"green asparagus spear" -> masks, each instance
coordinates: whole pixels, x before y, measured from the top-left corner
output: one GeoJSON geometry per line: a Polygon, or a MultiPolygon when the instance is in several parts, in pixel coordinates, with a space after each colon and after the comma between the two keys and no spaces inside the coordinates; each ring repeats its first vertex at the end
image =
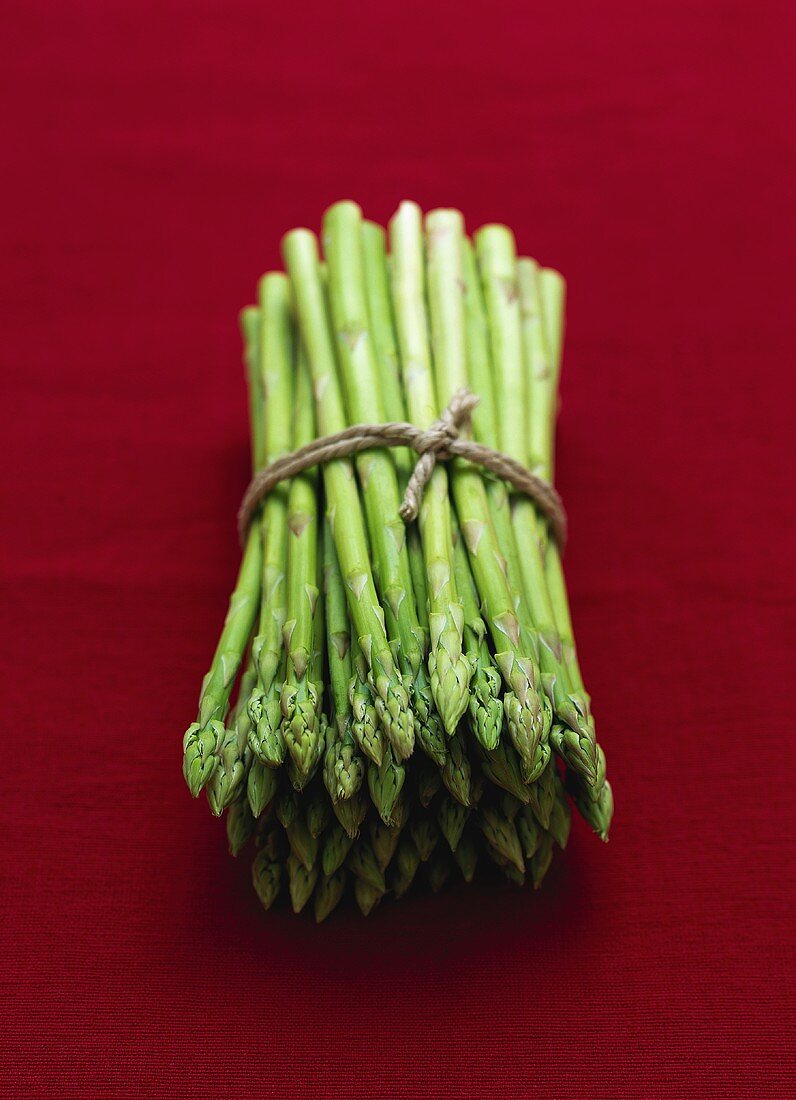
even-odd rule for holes
{"type": "Polygon", "coordinates": [[[437,893],[442,889],[449,877],[452,869],[451,856],[445,848],[438,846],[426,866],[426,873],[432,892],[437,893]]]}
{"type": "MultiPolygon", "coordinates": [[[[509,688],[504,703],[512,739],[521,755],[527,778],[538,766],[538,746],[544,738],[546,711],[537,689],[537,672],[528,634],[522,634],[516,600],[510,586],[501,545],[494,527],[487,493],[481,473],[467,463],[454,462],[452,475],[454,495],[460,524],[481,601],[492,630],[497,662],[509,688]]],[[[458,211],[438,210],[428,215],[429,284],[436,370],[439,388],[451,393],[468,384],[467,340],[467,314],[476,311],[472,303],[465,309],[466,280],[463,223],[458,211]]],[[[475,355],[483,360],[483,349],[475,348],[475,355]]],[[[471,315],[469,327],[475,324],[471,315]]]]}
{"type": "Polygon", "coordinates": [[[395,898],[400,898],[410,887],[415,877],[421,861],[418,851],[412,840],[407,837],[402,837],[398,846],[393,863],[393,871],[391,879],[391,885],[395,898]]]}
{"type": "MultiPolygon", "coordinates": [[[[253,647],[258,676],[248,704],[253,726],[249,735],[250,748],[262,764],[276,768],[283,762],[285,755],[280,698],[285,672],[285,662],[282,635],[286,614],[287,514],[288,486],[279,484],[269,495],[262,508],[260,521],[263,543],[262,598],[258,631],[253,647]]],[[[271,272],[262,277],[259,284],[260,315],[259,360],[260,382],[264,399],[265,461],[270,462],[290,450],[293,442],[291,412],[294,388],[295,335],[291,318],[289,282],[283,273],[271,272]]]]}
{"type": "Polygon", "coordinates": [[[247,770],[251,764],[251,752],[248,746],[248,734],[252,725],[247,708],[248,697],[257,676],[251,656],[246,664],[238,690],[238,697],[228,723],[224,740],[219,752],[218,764],[206,786],[208,801],[214,815],[219,816],[227,806],[236,801],[247,776],[247,770]]]}
{"type": "MultiPolygon", "coordinates": [[[[476,235],[476,247],[486,305],[492,361],[494,365],[500,415],[498,419],[498,447],[517,461],[524,461],[524,442],[527,432],[527,389],[524,372],[513,235],[504,226],[484,226],[476,235]]],[[[525,778],[530,779],[539,774],[549,755],[548,742],[552,715],[548,700],[543,692],[538,660],[538,641],[528,629],[523,635],[531,643],[524,667],[527,672],[529,689],[539,704],[533,742],[524,739],[514,740],[522,758],[525,778]]],[[[526,498],[518,496],[512,503],[511,518],[517,545],[523,549],[518,556],[521,570],[528,551],[524,528],[515,519],[528,507],[533,517],[533,506],[526,498]]],[[[507,718],[512,731],[511,708],[507,708],[507,718]]]]}
{"type": "MultiPolygon", "coordinates": [[[[419,525],[428,582],[430,645],[428,659],[432,694],[447,734],[453,734],[467,706],[471,668],[462,651],[463,609],[457,592],[453,564],[453,550],[447,474],[438,464],[426,486],[420,505],[419,525]]],[[[403,384],[410,419],[420,427],[427,427],[437,418],[440,408],[433,380],[424,295],[425,281],[421,214],[416,204],[403,202],[390,222],[390,238],[392,246],[392,293],[401,359],[403,384]]]]}
{"type": "MultiPolygon", "coordinates": [[[[559,755],[584,779],[583,790],[595,802],[602,800],[603,811],[610,809],[607,821],[601,817],[600,822],[607,832],[613,805],[612,795],[601,796],[605,780],[605,757],[596,743],[589,696],[584,686],[576,652],[568,599],[559,550],[556,544],[548,539],[546,525],[540,523],[540,535],[545,553],[545,569],[555,625],[563,656],[563,664],[569,676],[569,700],[572,705],[569,714],[563,715],[566,725],[551,739],[559,755]]],[[[537,308],[541,317],[542,349],[535,361],[531,356],[532,369],[530,373],[532,398],[542,409],[534,421],[533,453],[536,457],[540,474],[552,481],[554,464],[553,440],[563,332],[564,281],[558,273],[548,269],[539,270],[528,262],[523,267],[523,288],[530,305],[537,308]]]]}
{"type": "MultiPolygon", "coordinates": [[[[517,537],[525,547],[521,563],[525,592],[529,599],[540,642],[540,664],[546,689],[560,724],[551,740],[558,753],[595,785],[597,774],[597,747],[587,701],[581,693],[575,691],[564,656],[545,567],[547,524],[528,498],[518,498],[512,502],[512,519],[517,537]]],[[[528,407],[529,430],[524,448],[519,449],[520,458],[542,476],[549,477],[552,442],[552,399],[547,384],[547,376],[552,371],[544,339],[538,273],[533,261],[521,260],[517,263],[519,304],[528,407]]]]}
{"type": "Polygon", "coordinates": [[[448,844],[451,852],[455,852],[460,840],[469,815],[469,810],[456,800],[450,797],[445,797],[441,801],[437,810],[437,819],[440,829],[448,844]]]}
{"type": "Polygon", "coordinates": [[[542,828],[546,830],[549,828],[554,803],[556,795],[556,782],[558,778],[555,761],[551,760],[537,781],[530,789],[530,806],[542,828]]]}
{"type": "Polygon", "coordinates": [[[418,799],[422,807],[427,808],[432,801],[442,785],[442,778],[439,770],[430,762],[419,760],[417,765],[413,764],[413,771],[418,799]]]}
{"type": "Polygon", "coordinates": [[[384,893],[386,889],[386,885],[383,872],[379,865],[370,843],[363,838],[359,838],[352,847],[346,859],[346,866],[356,877],[362,879],[374,888],[384,893]]]}
{"type": "Polygon", "coordinates": [[[353,675],[349,685],[349,697],[352,713],[352,735],[362,754],[379,767],[384,757],[385,745],[374,702],[374,695],[368,680],[367,663],[358,645],[352,655],[353,675]]]}
{"type": "MultiPolygon", "coordinates": [[[[296,767],[303,774],[309,773],[311,761],[318,755],[320,701],[312,673],[314,617],[319,613],[317,491],[316,476],[307,471],[291,480],[288,501],[288,531],[287,614],[283,632],[287,661],[286,675],[281,695],[284,739],[296,767]]],[[[315,434],[311,383],[305,356],[299,352],[296,373],[296,398],[294,426],[294,445],[300,447],[311,441],[315,434]]]]}
{"type": "Polygon", "coordinates": [[[429,859],[439,839],[440,833],[432,817],[427,813],[417,813],[409,823],[409,833],[423,863],[429,859]]]}
{"type": "Polygon", "coordinates": [[[227,816],[227,833],[230,852],[233,856],[237,856],[254,834],[255,822],[250,810],[246,799],[241,797],[238,801],[232,804],[229,808],[227,816]]]}
{"type": "Polygon", "coordinates": [[[255,757],[251,762],[247,780],[247,798],[252,813],[255,818],[259,818],[267,806],[275,797],[278,785],[277,772],[272,768],[266,767],[255,757]]]}
{"type": "Polygon", "coordinates": [[[369,834],[371,843],[377,863],[382,871],[386,871],[400,841],[400,828],[387,826],[377,817],[369,823],[369,834]]]}
{"type": "Polygon", "coordinates": [[[327,918],[339,903],[343,896],[347,880],[346,871],[342,868],[330,875],[321,875],[316,885],[313,900],[314,915],[316,922],[320,923],[327,918]]]}
{"type": "Polygon", "coordinates": [[[365,818],[368,808],[368,802],[361,790],[350,798],[333,803],[333,811],[339,822],[351,839],[355,839],[359,834],[360,827],[365,818]]]}
{"type": "Polygon", "coordinates": [[[317,863],[309,870],[292,850],[287,860],[288,883],[291,902],[294,913],[299,913],[303,908],[311,896],[318,878],[319,872],[317,863]]]}
{"type": "Polygon", "coordinates": [[[515,819],[517,831],[526,860],[532,858],[541,843],[543,832],[530,807],[524,805],[515,819]]]}
{"type": "Polygon", "coordinates": [[[393,811],[405,782],[406,768],[395,757],[391,746],[386,746],[383,763],[378,767],[370,761],[367,768],[368,787],[373,804],[382,820],[388,826],[393,824],[393,811]]]}
{"type": "Polygon", "coordinates": [[[279,894],[283,878],[283,867],[282,863],[272,858],[269,852],[263,848],[256,856],[252,865],[252,880],[256,892],[265,909],[270,909],[279,894]]]}
{"type": "MultiPolygon", "coordinates": [[[[380,393],[383,416],[390,421],[406,421],[407,415],[400,375],[400,360],[393,317],[385,250],[385,235],[382,229],[370,222],[363,222],[361,230],[363,270],[366,287],[370,333],[378,368],[375,386],[380,393]]],[[[428,628],[427,589],[422,548],[416,527],[412,525],[405,533],[406,545],[401,551],[402,557],[408,556],[410,579],[412,647],[409,677],[416,727],[415,732],[421,747],[441,767],[445,760],[445,733],[432,698],[425,662],[427,655],[428,628]]],[[[414,465],[410,452],[405,448],[394,448],[392,454],[400,489],[404,491],[414,465]]]]}
{"type": "MultiPolygon", "coordinates": [[[[203,681],[197,721],[188,728],[183,738],[183,773],[191,793],[196,797],[213,776],[219,764],[222,753],[234,743],[234,735],[230,736],[224,726],[230,697],[253,626],[260,597],[260,576],[262,552],[259,524],[253,523],[247,536],[237,581],[230,602],[224,625],[210,669],[203,681]]],[[[245,345],[244,354],[249,384],[253,468],[257,468],[263,461],[261,390],[253,365],[257,352],[258,343],[255,329],[259,312],[251,306],[240,316],[245,345]]],[[[213,797],[216,805],[230,800],[229,788],[231,784],[225,782],[213,797]]]]}
{"type": "Polygon", "coordinates": [[[319,844],[317,838],[313,837],[308,828],[304,816],[298,815],[285,830],[291,851],[309,872],[316,863],[319,851],[319,844]]]}
{"type": "Polygon", "coordinates": [[[497,851],[507,860],[515,866],[518,872],[523,873],[525,868],[521,845],[514,822],[509,819],[497,806],[485,806],[480,808],[474,816],[488,844],[497,851]]]}
{"type": "Polygon", "coordinates": [[[441,771],[443,782],[448,791],[462,806],[467,807],[471,806],[471,766],[467,755],[463,734],[455,733],[448,739],[448,753],[445,765],[441,771]]]}
{"type": "Polygon", "coordinates": [[[332,786],[329,793],[334,801],[351,797],[361,786],[365,772],[365,766],[353,733],[353,713],[349,694],[353,677],[350,631],[343,584],[329,524],[324,523],[324,582],[327,640],[327,658],[334,719],[330,761],[332,786]]]}
{"type": "Polygon", "coordinates": [[[278,793],[274,803],[274,807],[276,815],[279,821],[285,829],[289,828],[292,823],[297,819],[301,811],[300,803],[297,793],[286,784],[278,793]]]}
{"type": "Polygon", "coordinates": [[[384,892],[378,889],[368,882],[360,878],[355,878],[354,885],[355,900],[363,916],[367,917],[380,902],[384,892]]]}
{"type": "MultiPolygon", "coordinates": [[[[323,243],[327,262],[329,298],[349,423],[383,422],[385,418],[378,359],[369,315],[363,259],[361,211],[355,203],[343,202],[335,205],[326,212],[323,225],[323,243]]],[[[396,468],[391,454],[384,450],[369,450],[356,459],[361,484],[378,588],[385,612],[388,638],[395,641],[405,682],[409,684],[413,700],[417,690],[427,690],[423,665],[424,635],[418,619],[407,550],[404,524],[399,514],[401,500],[396,468]]],[[[412,744],[408,743],[393,748],[400,760],[410,755],[412,744]]],[[[422,701],[426,710],[430,705],[430,697],[422,701]]]]}
{"type": "MultiPolygon", "coordinates": [[[[379,603],[371,569],[367,539],[352,465],[349,460],[340,459],[326,463],[323,468],[328,517],[345,586],[350,616],[359,645],[368,662],[370,684],[378,716],[391,743],[405,753],[413,738],[413,720],[408,699],[386,636],[384,613],[379,603]]],[[[317,240],[308,230],[294,230],[283,239],[283,253],[294,291],[300,331],[311,368],[319,433],[323,435],[343,430],[346,420],[322,282],[318,270],[317,240]]]]}
{"type": "Polygon", "coordinates": [[[556,775],[556,795],[551,815],[550,826],[550,832],[560,848],[565,849],[567,844],[571,826],[571,814],[570,807],[561,779],[556,775]]]}
{"type": "Polygon", "coordinates": [[[499,741],[503,719],[503,704],[501,698],[501,679],[492,659],[486,639],[486,627],[480,612],[477,593],[470,569],[469,561],[462,537],[456,525],[454,529],[454,561],[458,589],[462,599],[464,614],[464,640],[465,650],[473,669],[468,708],[473,733],[480,744],[487,750],[495,749],[499,741]]]}
{"type": "Polygon", "coordinates": [[[534,889],[539,889],[552,861],[553,849],[553,836],[549,833],[543,835],[540,843],[535,853],[530,861],[530,868],[534,889]]]}
{"type": "Polygon", "coordinates": [[[484,774],[490,782],[512,794],[521,801],[526,802],[531,799],[534,784],[528,784],[523,777],[520,759],[516,751],[504,738],[495,749],[490,752],[482,750],[480,754],[481,766],[484,774]]]}
{"type": "Polygon", "coordinates": [[[322,870],[325,875],[331,875],[342,866],[354,840],[346,832],[340,824],[335,824],[327,832],[323,840],[321,855],[321,862],[322,870]]]}
{"type": "Polygon", "coordinates": [[[478,846],[473,835],[466,829],[453,853],[453,857],[459,868],[465,881],[469,883],[473,880],[478,858],[478,846]]]}

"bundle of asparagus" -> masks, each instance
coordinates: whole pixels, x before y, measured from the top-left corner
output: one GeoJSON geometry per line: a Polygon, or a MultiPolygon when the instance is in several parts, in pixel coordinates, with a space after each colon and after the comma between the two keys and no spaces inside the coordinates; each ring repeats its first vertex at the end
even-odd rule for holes
{"type": "MultiPolygon", "coordinates": [[[[570,800],[597,834],[606,840],[614,804],[576,653],[560,551],[537,504],[475,465],[459,459],[436,466],[422,495],[417,523],[404,524],[399,507],[417,456],[399,447],[336,458],[279,485],[267,496],[246,536],[238,579],[210,671],[203,682],[198,717],[184,737],[184,776],[195,797],[204,788],[214,815],[227,811],[228,840],[234,856],[254,841],[253,884],[266,909],[284,892],[297,913],[311,901],[316,919],[323,920],[349,892],[365,915],[386,895],[401,897],[421,872],[435,892],[455,873],[470,882],[483,855],[513,882],[541,884],[556,845],[565,848],[570,828],[570,800]]],[[[253,468],[352,424],[407,420],[424,429],[438,417],[453,393],[467,386],[478,396],[470,435],[552,482],[555,416],[563,336],[564,281],[558,273],[516,255],[514,236],[504,225],[487,225],[467,239],[461,213],[402,203],[385,232],[348,201],[327,210],[319,242],[308,229],[293,229],[283,240],[285,271],[268,273],[259,281],[259,304],[241,312],[249,391],[253,468]]]]}

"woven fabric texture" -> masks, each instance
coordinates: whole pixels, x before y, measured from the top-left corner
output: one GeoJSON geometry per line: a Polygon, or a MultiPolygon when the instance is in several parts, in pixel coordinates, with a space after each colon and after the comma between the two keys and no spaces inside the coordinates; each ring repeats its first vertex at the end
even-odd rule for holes
{"type": "Polygon", "coordinates": [[[793,1096],[794,679],[793,368],[793,5],[785,0],[691,0],[377,4],[159,0],[14,0],[4,6],[0,288],[3,433],[2,646],[3,724],[0,1094],[7,1097],[423,1098],[755,1098],[793,1096]],[[248,861],[228,857],[223,827],[187,795],[180,772],[181,745],[225,610],[239,555],[233,516],[249,476],[246,404],[236,316],[263,271],[278,264],[280,234],[297,224],[317,227],[326,204],[350,196],[383,223],[402,198],[463,209],[470,229],[497,219],[514,227],[521,251],[562,269],[570,285],[556,479],[570,515],[567,571],[580,650],[618,807],[607,847],[579,823],[540,893],[480,885],[384,906],[366,921],[349,910],[320,927],[282,911],[263,914],[249,883],[248,861]]]}

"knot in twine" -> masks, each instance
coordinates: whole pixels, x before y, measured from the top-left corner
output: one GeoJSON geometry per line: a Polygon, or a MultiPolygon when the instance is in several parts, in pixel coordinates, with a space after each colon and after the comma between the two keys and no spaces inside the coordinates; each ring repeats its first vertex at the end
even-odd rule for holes
{"type": "Polygon", "coordinates": [[[456,392],[441,416],[426,429],[404,422],[390,422],[382,424],[360,424],[315,440],[276,460],[254,475],[244,495],[238,514],[239,537],[244,541],[257,508],[276,485],[317,465],[347,458],[371,449],[405,446],[415,451],[419,457],[408,483],[399,513],[406,523],[416,518],[425,486],[431,477],[437,462],[460,458],[482,467],[533,500],[549,522],[553,536],[562,552],[566,539],[566,516],[561,498],[553,486],[507,455],[470,440],[460,438],[460,429],[469,422],[472,411],[478,403],[479,398],[465,388],[456,392]]]}

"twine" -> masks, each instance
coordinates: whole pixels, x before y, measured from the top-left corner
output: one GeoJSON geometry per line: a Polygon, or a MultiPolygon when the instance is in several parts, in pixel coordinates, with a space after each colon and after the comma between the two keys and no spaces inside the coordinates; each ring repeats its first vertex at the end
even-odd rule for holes
{"type": "Polygon", "coordinates": [[[561,498],[553,486],[507,455],[472,441],[459,438],[459,430],[467,423],[479,399],[465,388],[456,392],[439,419],[425,430],[405,422],[354,425],[340,432],[325,436],[277,459],[254,475],[245,493],[238,512],[238,532],[243,543],[258,506],[276,485],[315,466],[355,455],[370,449],[404,446],[416,452],[419,457],[406,488],[399,514],[406,523],[416,518],[424,489],[438,461],[460,458],[482,467],[533,500],[549,522],[553,536],[562,552],[566,538],[566,516],[561,498]]]}

